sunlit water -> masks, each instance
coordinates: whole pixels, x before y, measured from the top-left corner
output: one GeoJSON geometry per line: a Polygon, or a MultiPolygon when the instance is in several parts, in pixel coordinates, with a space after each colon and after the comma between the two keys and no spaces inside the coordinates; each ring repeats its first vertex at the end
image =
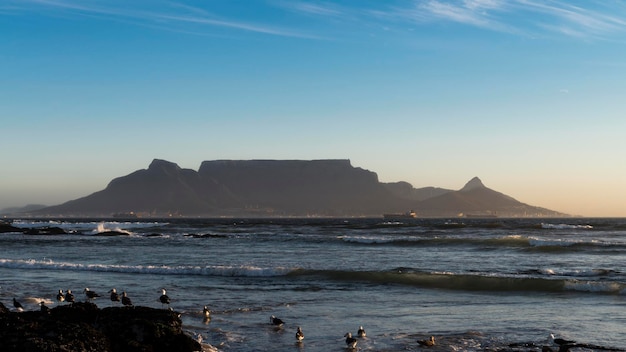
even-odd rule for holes
{"type": "Polygon", "coordinates": [[[0,300],[9,307],[14,296],[28,309],[38,309],[37,302],[44,298],[51,307],[58,304],[54,298],[59,289],[70,289],[82,300],[85,286],[103,295],[95,301],[101,308],[112,305],[106,294],[112,288],[127,292],[134,304],[167,309],[158,300],[161,288],[166,288],[174,310],[181,312],[185,330],[202,336],[207,349],[223,351],[345,351],[344,333],[355,334],[360,324],[367,330],[367,338],[358,339],[359,351],[424,351],[416,342],[434,335],[438,344],[431,351],[541,351],[551,333],[588,345],[571,351],[593,351],[592,345],[621,349],[626,348],[626,219],[505,220],[499,219],[408,220],[404,222],[387,222],[381,219],[235,220],[138,220],[129,222],[16,220],[13,225],[26,228],[56,226],[74,234],[41,236],[17,234],[0,234],[0,300]],[[96,235],[105,230],[125,231],[130,235],[109,237],[96,235]],[[286,323],[279,330],[268,323],[272,314],[286,323]],[[208,305],[212,312],[210,322],[202,321],[202,306],[208,305]],[[295,342],[296,327],[301,326],[306,337],[302,343],[295,342]]]}

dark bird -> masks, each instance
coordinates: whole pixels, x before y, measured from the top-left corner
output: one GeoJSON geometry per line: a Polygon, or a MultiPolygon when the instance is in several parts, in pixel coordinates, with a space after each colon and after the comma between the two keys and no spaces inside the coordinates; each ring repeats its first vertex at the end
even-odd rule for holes
{"type": "Polygon", "coordinates": [[[45,313],[49,313],[50,308],[46,306],[44,301],[42,301],[40,302],[41,312],[45,313]]]}
{"type": "Polygon", "coordinates": [[[110,295],[110,300],[113,302],[118,302],[120,301],[120,297],[115,288],[113,288],[109,291],[110,295]]]}
{"type": "Polygon", "coordinates": [[[295,335],[297,342],[300,342],[304,339],[304,335],[302,331],[301,327],[297,327],[297,331],[295,335]]]}
{"type": "Polygon", "coordinates": [[[549,338],[554,344],[561,345],[575,344],[576,342],[572,340],[567,340],[560,338],[555,338],[555,336],[554,334],[550,334],[549,338]]]}
{"type": "Polygon", "coordinates": [[[89,288],[85,288],[84,291],[85,294],[88,300],[94,299],[98,297],[100,297],[100,295],[95,292],[90,290],[89,288]]]}
{"type": "Polygon", "coordinates": [[[203,317],[205,321],[210,319],[210,312],[209,308],[205,305],[203,308],[203,317]]]}
{"type": "Polygon", "coordinates": [[[66,292],[65,297],[65,301],[70,303],[74,303],[75,302],[75,298],[71,291],[71,290],[68,289],[66,292]]]}
{"type": "Polygon", "coordinates": [[[62,290],[60,289],[58,292],[58,293],[56,297],[57,301],[60,303],[65,301],[65,296],[62,290]]]}
{"type": "Polygon", "coordinates": [[[419,340],[418,343],[420,345],[430,347],[435,345],[435,340],[434,336],[432,336],[427,340],[419,340]]]}
{"type": "Polygon", "coordinates": [[[124,306],[132,306],[132,302],[130,298],[128,297],[126,292],[124,291],[123,290],[121,301],[124,306]]]}
{"type": "Polygon", "coordinates": [[[161,291],[162,294],[161,295],[159,298],[159,300],[163,305],[166,304],[169,306],[170,302],[170,298],[169,297],[166,293],[166,289],[163,288],[161,291]]]}
{"type": "Polygon", "coordinates": [[[14,297],[13,299],[13,306],[17,309],[15,310],[22,311],[23,311],[23,307],[14,297]]]}
{"type": "Polygon", "coordinates": [[[360,326],[358,330],[357,335],[362,338],[366,337],[366,333],[363,327],[364,326],[360,326]]]}
{"type": "Polygon", "coordinates": [[[345,342],[348,348],[355,349],[357,345],[357,339],[353,338],[351,333],[349,332],[345,334],[344,337],[346,337],[345,342]]]}
{"type": "Polygon", "coordinates": [[[281,327],[284,323],[285,322],[278,318],[273,315],[270,318],[270,323],[278,327],[281,327]]]}

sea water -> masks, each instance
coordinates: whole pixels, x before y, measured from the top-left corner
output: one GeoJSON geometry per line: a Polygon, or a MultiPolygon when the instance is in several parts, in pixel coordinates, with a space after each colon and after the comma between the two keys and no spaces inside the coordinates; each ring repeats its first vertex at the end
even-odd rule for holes
{"type": "Polygon", "coordinates": [[[109,301],[107,292],[112,288],[127,292],[135,305],[168,309],[157,300],[163,287],[171,299],[171,308],[181,313],[185,330],[195,337],[201,337],[207,351],[346,351],[345,334],[364,326],[368,337],[358,339],[358,351],[420,351],[426,349],[416,342],[435,336],[433,351],[541,351],[543,346],[554,346],[548,340],[549,334],[577,341],[580,346],[571,351],[620,350],[626,348],[626,219],[412,219],[397,221],[353,218],[349,219],[208,219],[58,220],[13,219],[12,225],[24,228],[61,227],[70,235],[28,235],[13,233],[0,235],[0,301],[10,308],[13,296],[27,309],[36,310],[41,299],[54,308],[57,291],[71,289],[80,300],[85,300],[83,290],[87,287],[102,295],[94,301],[100,308],[120,304],[109,301]],[[286,322],[280,329],[270,324],[272,314],[286,322]],[[211,311],[211,320],[204,321],[201,308],[206,305],[211,311]],[[295,332],[300,325],[306,338],[297,344],[295,332]],[[110,229],[124,234],[119,236],[99,236],[110,229]]]}

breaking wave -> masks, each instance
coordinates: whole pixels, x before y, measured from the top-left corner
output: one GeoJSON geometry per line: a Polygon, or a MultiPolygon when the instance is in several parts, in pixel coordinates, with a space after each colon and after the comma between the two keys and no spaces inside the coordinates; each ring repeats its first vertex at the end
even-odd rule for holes
{"type": "Polygon", "coordinates": [[[86,264],[63,262],[57,262],[50,260],[32,260],[10,259],[0,259],[0,267],[20,269],[33,269],[81,271],[108,272],[143,274],[176,275],[224,276],[259,277],[283,276],[294,269],[281,267],[266,268],[251,266],[178,266],[156,265],[121,265],[99,264],[86,264]]]}
{"type": "MultiPolygon", "coordinates": [[[[378,271],[313,270],[309,269],[280,267],[232,266],[190,266],[138,265],[86,264],[43,260],[0,259],[0,267],[27,270],[53,270],[110,272],[138,274],[215,276],[226,277],[287,277],[304,279],[327,280],[343,282],[364,282],[381,285],[395,284],[430,289],[441,289],[465,291],[518,292],[553,292],[572,291],[592,293],[624,294],[626,287],[623,283],[611,281],[590,281],[564,277],[553,278],[557,273],[549,269],[542,270],[534,275],[524,274],[513,276],[492,275],[487,273],[479,274],[462,274],[446,272],[423,272],[408,268],[397,268],[392,270],[378,271]]],[[[613,271],[597,269],[586,273],[568,273],[575,275],[608,275],[613,271]]]]}

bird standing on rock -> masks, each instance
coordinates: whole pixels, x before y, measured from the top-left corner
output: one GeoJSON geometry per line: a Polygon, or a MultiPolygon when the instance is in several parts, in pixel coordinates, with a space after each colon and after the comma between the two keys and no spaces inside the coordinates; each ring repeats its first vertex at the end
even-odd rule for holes
{"type": "Polygon", "coordinates": [[[118,302],[120,301],[120,297],[115,288],[113,288],[109,291],[110,295],[110,300],[113,302],[118,302]]]}
{"type": "Polygon", "coordinates": [[[123,290],[121,301],[124,306],[132,306],[132,302],[130,298],[128,297],[126,292],[124,291],[123,290]]]}
{"type": "Polygon", "coordinates": [[[40,304],[40,308],[41,312],[45,313],[49,313],[50,308],[46,306],[44,301],[41,301],[40,304]]]}
{"type": "Polygon", "coordinates": [[[85,288],[84,291],[85,294],[87,298],[87,300],[91,300],[96,298],[101,296],[95,292],[90,290],[89,288],[85,288]]]}
{"type": "Polygon", "coordinates": [[[65,297],[65,301],[70,303],[74,303],[75,301],[75,297],[70,289],[69,288],[66,292],[65,297]]]}
{"type": "Polygon", "coordinates": [[[60,289],[58,292],[58,294],[56,296],[57,301],[60,303],[65,301],[65,296],[63,292],[64,291],[60,289]]]}
{"type": "Polygon", "coordinates": [[[13,299],[13,305],[17,311],[23,311],[23,307],[14,297],[13,299]]]}
{"type": "Polygon", "coordinates": [[[167,304],[169,307],[170,303],[170,299],[168,295],[166,294],[166,290],[164,287],[161,291],[162,294],[161,295],[159,298],[159,300],[163,305],[167,304]]]}

